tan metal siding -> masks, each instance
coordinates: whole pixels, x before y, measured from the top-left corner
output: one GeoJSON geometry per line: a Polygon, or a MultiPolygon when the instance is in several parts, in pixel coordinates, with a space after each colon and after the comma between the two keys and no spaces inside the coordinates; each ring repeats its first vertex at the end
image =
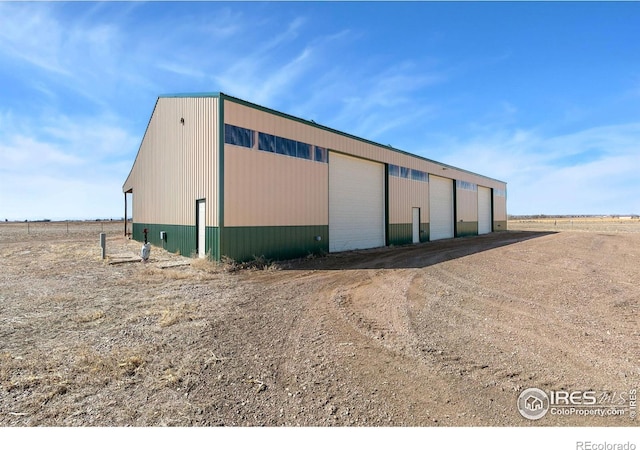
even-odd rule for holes
{"type": "Polygon", "coordinates": [[[416,207],[420,208],[421,222],[425,223],[429,222],[429,184],[427,183],[393,176],[389,176],[389,224],[407,224],[412,222],[412,208],[416,207]]]}
{"type": "Polygon", "coordinates": [[[477,191],[465,189],[458,187],[456,189],[456,216],[458,221],[469,222],[478,222],[478,200],[477,191]]]}
{"type": "Polygon", "coordinates": [[[225,149],[225,167],[224,192],[225,226],[328,225],[328,164],[230,145],[226,144],[225,149]]]}
{"type": "Polygon", "coordinates": [[[494,202],[493,213],[494,217],[493,218],[494,221],[507,221],[506,196],[506,192],[504,195],[494,190],[493,201],[494,202]]]}
{"type": "Polygon", "coordinates": [[[339,152],[379,162],[387,163],[424,171],[438,176],[465,181],[493,188],[502,189],[507,188],[505,183],[422,159],[417,157],[353,138],[327,130],[321,129],[305,123],[255,108],[250,107],[227,100],[225,104],[225,122],[231,124],[288,138],[311,144],[321,146],[339,152]]]}
{"type": "Polygon", "coordinates": [[[133,218],[135,222],[182,225],[195,225],[197,199],[207,198],[207,226],[217,226],[217,201],[216,197],[217,163],[217,143],[215,130],[217,121],[217,98],[159,98],[142,143],[131,173],[125,185],[125,190],[133,189],[133,218]]]}

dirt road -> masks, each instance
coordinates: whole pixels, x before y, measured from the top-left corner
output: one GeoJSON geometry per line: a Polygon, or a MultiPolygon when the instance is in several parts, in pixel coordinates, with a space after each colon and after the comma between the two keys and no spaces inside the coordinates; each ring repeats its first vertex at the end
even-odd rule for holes
{"type": "MultiPolygon", "coordinates": [[[[401,247],[352,252],[272,265],[262,270],[234,270],[152,249],[152,263],[109,264],[101,260],[96,233],[58,234],[52,240],[31,240],[0,225],[0,426],[58,425],[145,426],[155,425],[380,426],[636,426],[629,416],[562,416],[549,413],[537,422],[522,418],[515,405],[524,388],[610,392],[626,395],[640,385],[639,279],[640,233],[515,231],[401,247]]],[[[108,252],[112,260],[139,253],[139,244],[119,237],[120,225],[109,227],[108,252]]]]}

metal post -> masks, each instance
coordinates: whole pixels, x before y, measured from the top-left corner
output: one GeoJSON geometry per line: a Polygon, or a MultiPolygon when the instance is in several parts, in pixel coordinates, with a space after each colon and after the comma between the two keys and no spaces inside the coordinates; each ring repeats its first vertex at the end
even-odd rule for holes
{"type": "Polygon", "coordinates": [[[124,235],[126,238],[127,234],[127,194],[125,191],[124,196],[124,235]]]}
{"type": "Polygon", "coordinates": [[[100,237],[101,255],[102,259],[105,259],[106,255],[106,233],[100,233],[100,237]]]}

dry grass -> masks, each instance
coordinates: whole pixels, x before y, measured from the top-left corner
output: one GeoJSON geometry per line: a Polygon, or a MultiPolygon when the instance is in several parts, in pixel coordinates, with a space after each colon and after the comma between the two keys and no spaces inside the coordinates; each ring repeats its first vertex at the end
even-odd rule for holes
{"type": "Polygon", "coordinates": [[[207,273],[218,274],[224,271],[222,264],[216,262],[210,258],[210,255],[204,258],[198,258],[194,256],[191,262],[191,267],[201,272],[207,273]]]}
{"type": "Polygon", "coordinates": [[[77,390],[83,386],[104,386],[135,375],[144,366],[146,350],[139,348],[126,348],[116,349],[104,354],[83,346],[60,351],[50,352],[46,355],[38,352],[23,356],[7,352],[0,355],[0,384],[5,391],[24,398],[22,409],[32,411],[48,403],[55,397],[77,390]]]}
{"type": "Polygon", "coordinates": [[[105,315],[104,311],[98,310],[94,311],[92,311],[76,316],[75,321],[79,323],[85,323],[92,322],[96,321],[105,317],[105,315]]]}
{"type": "Polygon", "coordinates": [[[169,327],[183,321],[192,321],[199,318],[196,314],[195,308],[192,304],[185,302],[179,303],[171,303],[169,307],[160,311],[158,323],[161,327],[169,327]]]}
{"type": "MultiPolygon", "coordinates": [[[[0,273],[0,426],[324,425],[409,426],[442,425],[524,425],[513,405],[515,386],[530,385],[579,388],[638,385],[638,270],[635,262],[640,239],[633,231],[543,234],[511,233],[314,258],[278,264],[260,257],[243,264],[229,260],[189,259],[153,247],[151,262],[110,265],[101,259],[96,227],[69,237],[64,226],[57,237],[48,230],[40,239],[0,225],[0,253],[3,257],[0,273]],[[336,301],[342,291],[350,301],[336,301]]],[[[118,223],[108,233],[108,255],[138,254],[140,243],[123,239],[118,223]]],[[[621,421],[555,421],[559,424],[626,425],[621,421]]]]}

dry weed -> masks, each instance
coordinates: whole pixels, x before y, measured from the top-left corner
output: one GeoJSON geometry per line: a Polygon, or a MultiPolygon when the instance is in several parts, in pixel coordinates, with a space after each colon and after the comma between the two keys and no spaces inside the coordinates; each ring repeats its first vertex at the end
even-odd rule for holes
{"type": "Polygon", "coordinates": [[[61,382],[60,384],[56,385],[45,394],[42,402],[42,406],[48,403],[55,397],[59,395],[63,395],[67,393],[68,389],[68,382],[61,382]]]}
{"type": "Polygon", "coordinates": [[[231,258],[224,256],[221,259],[222,268],[224,272],[233,273],[242,270],[266,270],[264,271],[280,270],[281,268],[277,263],[262,256],[255,256],[254,254],[253,260],[242,262],[238,262],[231,258]]]}
{"type": "Polygon", "coordinates": [[[195,258],[191,263],[191,267],[202,272],[209,273],[217,273],[221,272],[221,265],[208,257],[203,258],[195,258]]]}
{"type": "Polygon", "coordinates": [[[57,302],[61,303],[70,302],[75,300],[75,297],[70,293],[60,293],[49,296],[46,296],[46,300],[53,302],[57,302]]]}
{"type": "Polygon", "coordinates": [[[174,269],[161,269],[163,270],[164,278],[166,278],[174,280],[184,280],[194,278],[194,274],[187,271],[185,271],[174,269]]]}
{"type": "Polygon", "coordinates": [[[167,308],[161,311],[160,312],[160,317],[157,323],[162,327],[168,327],[182,321],[191,321],[195,319],[194,312],[197,306],[184,302],[172,304],[167,308]]]}
{"type": "Polygon", "coordinates": [[[162,313],[158,323],[162,327],[168,327],[175,324],[179,322],[183,316],[183,314],[177,311],[172,311],[166,310],[162,312],[162,313]]]}
{"type": "Polygon", "coordinates": [[[165,386],[170,387],[176,387],[181,381],[181,377],[177,371],[173,368],[169,368],[164,370],[163,374],[160,378],[160,380],[165,386]]]}
{"type": "Polygon", "coordinates": [[[143,366],[144,360],[141,356],[137,355],[131,355],[126,357],[118,363],[118,367],[119,367],[124,375],[131,376],[135,374],[139,367],[143,366]]]}
{"type": "Polygon", "coordinates": [[[145,359],[140,355],[148,353],[142,349],[117,349],[109,353],[103,355],[87,348],[78,350],[78,356],[76,360],[76,367],[79,371],[89,375],[94,381],[101,380],[101,383],[106,384],[114,380],[120,379],[125,376],[133,376],[144,365],[145,359]]]}
{"type": "Polygon", "coordinates": [[[139,270],[134,273],[132,277],[136,283],[145,285],[148,284],[155,284],[159,281],[162,281],[165,277],[165,273],[162,269],[153,266],[145,265],[139,270]]]}
{"type": "Polygon", "coordinates": [[[43,358],[41,354],[36,357],[25,358],[21,356],[15,356],[9,353],[5,353],[0,358],[1,365],[0,370],[0,385],[7,391],[19,390],[22,391],[31,391],[42,386],[46,387],[52,385],[67,384],[67,381],[48,364],[42,365],[43,358]]]}

